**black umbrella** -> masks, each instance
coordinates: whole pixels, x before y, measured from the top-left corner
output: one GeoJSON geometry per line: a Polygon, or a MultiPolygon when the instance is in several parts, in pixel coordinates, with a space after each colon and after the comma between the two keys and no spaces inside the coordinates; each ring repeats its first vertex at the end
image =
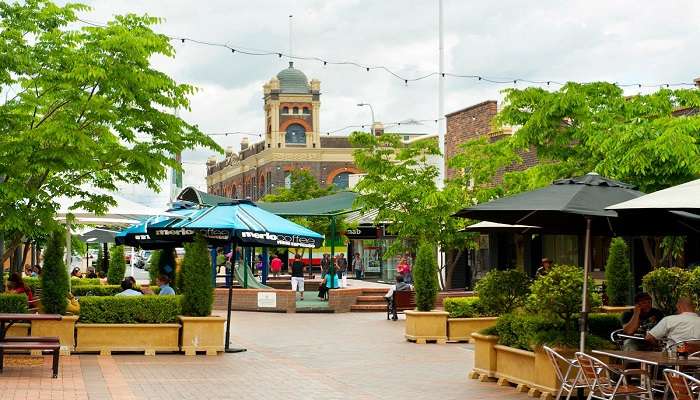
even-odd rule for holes
{"type": "Polygon", "coordinates": [[[611,221],[618,215],[613,211],[605,210],[606,207],[644,195],[644,193],[635,190],[632,185],[604,178],[593,172],[584,176],[558,180],[549,186],[536,190],[498,199],[461,210],[455,216],[479,220],[485,220],[499,223],[528,225],[540,227],[542,232],[563,233],[580,233],[585,231],[584,279],[580,349],[584,350],[586,324],[589,305],[587,296],[590,265],[590,250],[591,236],[593,232],[608,234],[615,231],[611,221]]]}

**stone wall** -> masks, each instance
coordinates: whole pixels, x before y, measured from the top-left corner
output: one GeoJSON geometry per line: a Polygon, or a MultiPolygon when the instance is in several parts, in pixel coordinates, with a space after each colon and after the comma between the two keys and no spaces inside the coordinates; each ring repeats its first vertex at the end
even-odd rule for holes
{"type": "MultiPolygon", "coordinates": [[[[296,304],[295,293],[290,290],[249,289],[233,289],[232,310],[241,311],[283,312],[287,312],[292,313],[296,312],[296,304]],[[276,293],[276,307],[258,307],[258,294],[259,292],[276,293]]],[[[228,289],[224,288],[215,288],[214,310],[226,310],[228,299],[228,289]]]]}
{"type": "Polygon", "coordinates": [[[328,307],[334,310],[335,313],[341,313],[350,312],[352,305],[356,304],[357,297],[363,294],[363,288],[357,288],[355,289],[332,289],[329,293],[328,307]]]}

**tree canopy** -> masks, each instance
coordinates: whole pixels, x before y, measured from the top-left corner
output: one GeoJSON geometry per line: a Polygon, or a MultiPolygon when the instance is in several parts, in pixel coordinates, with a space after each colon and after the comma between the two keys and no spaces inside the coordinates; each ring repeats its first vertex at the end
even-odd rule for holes
{"type": "Polygon", "coordinates": [[[8,257],[24,236],[29,237],[50,230],[57,205],[53,200],[61,196],[77,197],[83,200],[75,205],[96,212],[104,212],[113,202],[110,196],[91,193],[90,188],[116,191],[118,183],[143,183],[157,191],[168,167],[181,168],[171,157],[184,150],[201,146],[221,151],[220,147],[196,127],[173,114],[174,109],[189,109],[189,97],[196,90],[193,86],[176,82],[166,74],[151,67],[152,57],[174,57],[174,49],[166,36],[154,32],[150,27],[160,22],[159,18],[131,15],[116,16],[104,26],[76,26],[79,13],[89,8],[79,4],[57,5],[47,0],[28,0],[14,3],[0,2],[0,88],[3,100],[0,104],[0,178],[3,182],[0,192],[0,217],[3,221],[2,229],[10,241],[3,258],[8,257]]]}

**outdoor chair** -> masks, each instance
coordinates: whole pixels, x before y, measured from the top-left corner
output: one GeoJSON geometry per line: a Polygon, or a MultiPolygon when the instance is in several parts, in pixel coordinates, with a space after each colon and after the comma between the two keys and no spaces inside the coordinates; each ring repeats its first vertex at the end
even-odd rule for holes
{"type": "Polygon", "coordinates": [[[549,359],[553,366],[558,379],[561,383],[558,391],[555,400],[559,400],[565,390],[567,393],[566,400],[568,400],[576,389],[588,387],[581,376],[577,360],[571,360],[563,356],[548,346],[543,346],[544,349],[549,359]],[[567,370],[562,369],[565,365],[567,370]]]}
{"type": "Polygon", "coordinates": [[[617,329],[610,334],[610,340],[617,345],[620,350],[622,350],[625,341],[629,339],[630,340],[636,340],[641,342],[645,341],[644,337],[632,335],[625,334],[623,329],[617,329]]]}
{"type": "Polygon", "coordinates": [[[663,372],[668,387],[673,395],[674,400],[700,400],[700,380],[681,372],[671,369],[665,369],[663,372]]]}
{"type": "Polygon", "coordinates": [[[653,400],[653,396],[651,390],[651,383],[648,375],[646,371],[641,369],[615,370],[598,359],[584,353],[576,352],[576,358],[581,369],[580,374],[583,378],[589,391],[588,399],[594,399],[611,400],[620,397],[644,399],[649,400],[653,400]],[[631,376],[639,376],[641,385],[629,384],[626,379],[631,376]]]}

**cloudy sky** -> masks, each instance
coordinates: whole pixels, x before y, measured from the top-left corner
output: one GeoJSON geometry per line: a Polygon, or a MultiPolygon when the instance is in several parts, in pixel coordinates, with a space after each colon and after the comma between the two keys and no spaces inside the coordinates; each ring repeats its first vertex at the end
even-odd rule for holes
{"type": "MultiPolygon", "coordinates": [[[[641,2],[637,1],[505,1],[496,2],[444,0],[445,71],[459,74],[536,80],[575,81],[603,80],[632,83],[690,82],[700,75],[700,29],[700,1],[641,2]]],[[[134,13],[162,17],[165,21],[154,29],[172,36],[186,37],[253,50],[288,52],[289,14],[293,15],[293,51],[295,55],[387,66],[402,76],[417,77],[438,70],[438,0],[353,0],[237,1],[227,0],[185,1],[105,0],[86,2],[94,8],[81,18],[103,23],[117,14],[134,13]]],[[[192,99],[192,111],[180,115],[209,133],[263,131],[262,84],[288,65],[288,60],[270,56],[248,56],[189,42],[173,42],[177,52],[175,59],[156,59],[153,64],[179,81],[196,85],[201,90],[192,99]]],[[[359,101],[373,104],[377,120],[387,122],[438,118],[437,77],[406,84],[383,71],[346,66],[325,66],[315,61],[296,61],[294,65],[322,83],[321,131],[325,132],[372,121],[368,109],[355,106],[359,101]]],[[[445,113],[489,99],[501,100],[500,90],[513,85],[483,83],[470,79],[446,78],[445,113]]],[[[184,184],[205,188],[204,162],[211,152],[199,150],[183,154],[185,171],[184,184]]],[[[123,189],[127,196],[154,206],[165,205],[169,194],[166,189],[158,195],[136,186],[123,189]]],[[[214,137],[223,147],[238,146],[241,136],[214,137]]],[[[414,132],[437,132],[435,122],[404,128],[414,132]]],[[[348,134],[351,128],[335,133],[348,134]]]]}

